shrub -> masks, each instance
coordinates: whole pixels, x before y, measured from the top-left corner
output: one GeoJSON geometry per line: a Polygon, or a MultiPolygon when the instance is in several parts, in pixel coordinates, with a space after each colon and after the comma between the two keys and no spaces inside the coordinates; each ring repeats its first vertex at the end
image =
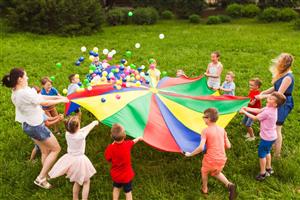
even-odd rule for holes
{"type": "Polygon", "coordinates": [[[242,15],[241,10],[242,12],[242,8],[243,6],[235,3],[233,4],[228,5],[226,9],[226,13],[230,16],[235,17],[241,17],[242,15]]]}
{"type": "Polygon", "coordinates": [[[109,24],[112,25],[127,24],[128,22],[128,15],[129,9],[125,8],[114,8],[108,11],[106,19],[109,24]]]}
{"type": "Polygon", "coordinates": [[[279,16],[280,10],[276,8],[272,7],[265,9],[261,14],[259,17],[260,20],[268,22],[278,21],[279,20],[279,16]]]}
{"type": "Polygon", "coordinates": [[[291,8],[285,8],[281,10],[280,9],[279,15],[279,19],[282,21],[291,21],[297,18],[299,15],[296,11],[291,8]]]}
{"type": "Polygon", "coordinates": [[[151,7],[146,7],[148,8],[139,8],[135,9],[133,17],[133,21],[134,23],[139,25],[146,24],[155,24],[157,21],[159,17],[159,15],[156,9],[151,7]]]}
{"type": "Polygon", "coordinates": [[[300,19],[299,18],[295,20],[294,23],[294,29],[299,30],[300,30],[300,19]]]}
{"type": "Polygon", "coordinates": [[[225,15],[220,15],[218,16],[220,20],[222,23],[226,23],[231,22],[231,18],[229,16],[225,15]]]}
{"type": "Polygon", "coordinates": [[[196,14],[193,14],[189,16],[189,19],[190,23],[195,23],[196,24],[200,23],[200,16],[196,14]]]}
{"type": "Polygon", "coordinates": [[[211,24],[218,24],[222,23],[222,22],[219,16],[209,16],[207,22],[205,23],[210,25],[211,24]]]}
{"type": "Polygon", "coordinates": [[[254,4],[249,4],[244,6],[243,6],[241,10],[241,13],[243,17],[247,17],[252,18],[257,16],[260,12],[260,8],[254,4]]]}
{"type": "Polygon", "coordinates": [[[8,13],[7,17],[9,22],[14,28],[19,30],[32,32],[36,33],[43,34],[53,33],[63,35],[90,34],[100,29],[100,26],[103,19],[103,13],[100,5],[97,0],[82,1],[78,0],[54,0],[50,1],[30,0],[25,0],[21,1],[11,1],[11,5],[8,9],[8,13]]]}
{"type": "Polygon", "coordinates": [[[162,12],[161,15],[162,19],[170,19],[174,18],[174,15],[170,10],[166,10],[162,12]]]}

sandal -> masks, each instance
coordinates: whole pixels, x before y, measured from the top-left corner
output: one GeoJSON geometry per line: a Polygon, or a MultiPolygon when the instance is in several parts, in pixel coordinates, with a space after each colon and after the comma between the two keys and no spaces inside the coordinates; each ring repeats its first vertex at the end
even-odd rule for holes
{"type": "Polygon", "coordinates": [[[39,176],[35,179],[34,184],[35,184],[40,187],[45,189],[49,189],[53,187],[52,186],[48,181],[47,183],[47,179],[46,177],[41,179],[39,176]]]}

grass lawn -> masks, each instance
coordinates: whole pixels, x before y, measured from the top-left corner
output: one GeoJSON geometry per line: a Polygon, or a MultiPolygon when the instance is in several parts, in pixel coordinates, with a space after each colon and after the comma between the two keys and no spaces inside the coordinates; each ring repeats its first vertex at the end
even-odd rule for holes
{"type": "MultiPolygon", "coordinates": [[[[153,57],[158,61],[161,71],[167,71],[169,76],[175,76],[176,69],[183,68],[189,76],[195,76],[204,72],[209,61],[211,52],[218,49],[221,53],[221,61],[224,65],[223,80],[227,70],[235,71],[236,94],[240,96],[246,96],[248,92],[248,80],[253,77],[260,77],[263,81],[262,90],[271,86],[271,74],[268,70],[271,59],[283,52],[287,52],[296,56],[293,71],[296,81],[294,93],[295,108],[289,116],[283,128],[284,141],[282,159],[273,161],[274,175],[263,182],[257,182],[254,178],[259,170],[257,151],[258,141],[252,142],[245,142],[243,136],[246,131],[240,124],[242,116],[237,115],[226,128],[233,147],[227,152],[228,161],[223,173],[238,186],[239,199],[300,199],[300,123],[299,119],[300,109],[299,103],[300,57],[300,32],[294,31],[291,25],[286,23],[261,24],[251,20],[238,20],[230,24],[214,25],[192,25],[184,21],[163,21],[153,26],[136,26],[132,25],[103,28],[103,31],[91,36],[72,37],[66,38],[62,37],[37,35],[26,33],[8,33],[5,26],[1,24],[1,42],[0,71],[1,77],[15,66],[20,66],[25,68],[29,76],[29,85],[39,85],[40,78],[44,76],[56,76],[54,86],[61,92],[68,84],[68,75],[72,73],[78,73],[83,77],[88,70],[88,62],[78,68],[74,63],[81,54],[80,47],[86,46],[90,49],[96,46],[100,49],[109,48],[115,48],[118,52],[113,63],[117,63],[126,50],[131,50],[133,54],[132,59],[128,61],[137,65],[146,64],[148,59],[153,57]],[[63,65],[63,69],[57,69],[54,64],[60,61],[63,65]],[[166,34],[164,41],[157,38],[160,33],[166,34]],[[137,42],[141,44],[141,48],[135,50],[134,46],[137,42]]],[[[64,176],[51,181],[56,187],[49,191],[43,190],[34,185],[33,181],[41,168],[39,160],[34,163],[27,162],[34,144],[23,132],[20,125],[14,121],[15,114],[14,107],[10,100],[11,93],[9,89],[2,87],[0,91],[0,155],[1,199],[72,199],[72,185],[64,176]]],[[[132,153],[133,166],[136,173],[134,183],[133,198],[138,199],[180,199],[193,200],[204,199],[200,191],[201,183],[200,170],[202,155],[191,158],[185,158],[180,154],[161,152],[139,142],[135,147],[132,153]]],[[[97,171],[91,182],[90,199],[111,199],[112,185],[109,174],[109,165],[104,161],[103,153],[107,145],[111,142],[108,127],[101,125],[94,129],[87,139],[86,154],[91,160],[97,171]]],[[[207,199],[227,199],[227,192],[223,185],[210,177],[209,182],[210,192],[207,199]]],[[[95,119],[89,112],[83,111],[83,126],[95,119]]],[[[61,156],[66,152],[66,142],[64,136],[57,136],[62,148],[61,156]]],[[[257,123],[254,127],[257,136],[259,131],[257,123]]],[[[58,109],[62,113],[64,108],[60,105],[58,109]]]]}

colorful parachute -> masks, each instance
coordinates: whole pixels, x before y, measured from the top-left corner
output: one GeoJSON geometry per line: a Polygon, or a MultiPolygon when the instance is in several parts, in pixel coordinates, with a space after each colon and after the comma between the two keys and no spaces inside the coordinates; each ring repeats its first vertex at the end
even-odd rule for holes
{"type": "Polygon", "coordinates": [[[206,126],[202,118],[204,110],[211,107],[217,108],[220,115],[217,124],[223,127],[225,127],[235,115],[240,108],[248,104],[249,99],[244,97],[228,96],[218,96],[217,92],[210,90],[207,86],[205,77],[190,78],[182,76],[177,78],[166,77],[155,83],[149,85],[145,84],[139,87],[134,86],[117,90],[112,83],[92,86],[92,90],[86,90],[69,95],[70,102],[66,107],[66,113],[69,114],[79,107],[79,105],[94,114],[96,118],[106,125],[111,126],[115,123],[118,123],[125,127],[127,135],[134,137],[143,136],[144,142],[160,150],[172,152],[191,152],[199,145],[201,138],[201,131],[206,126]]]}

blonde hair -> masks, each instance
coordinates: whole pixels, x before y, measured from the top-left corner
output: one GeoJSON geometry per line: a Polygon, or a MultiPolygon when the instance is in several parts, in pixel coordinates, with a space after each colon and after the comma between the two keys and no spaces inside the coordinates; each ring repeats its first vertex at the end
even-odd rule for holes
{"type": "Polygon", "coordinates": [[[291,69],[293,62],[294,59],[292,55],[287,53],[282,53],[276,58],[272,60],[273,64],[270,68],[270,70],[273,76],[272,80],[272,84],[274,84],[274,83],[291,69]]]}
{"type": "Polygon", "coordinates": [[[235,78],[235,74],[231,71],[228,71],[226,75],[228,75],[232,77],[234,79],[235,78]]]}
{"type": "Polygon", "coordinates": [[[121,141],[126,138],[125,130],[124,130],[123,126],[120,126],[122,125],[115,123],[117,124],[113,124],[111,130],[111,135],[112,139],[114,139],[116,141],[121,141]]]}

